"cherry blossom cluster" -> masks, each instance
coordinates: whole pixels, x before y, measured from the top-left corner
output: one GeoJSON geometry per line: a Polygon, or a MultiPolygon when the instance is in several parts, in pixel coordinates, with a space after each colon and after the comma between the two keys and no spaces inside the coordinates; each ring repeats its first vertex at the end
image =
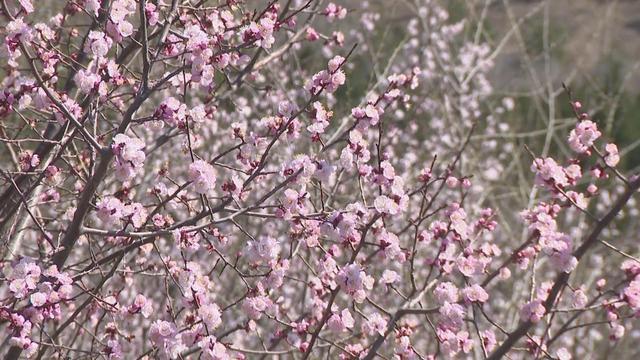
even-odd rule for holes
{"type": "Polygon", "coordinates": [[[123,134],[119,134],[114,137],[111,147],[111,150],[115,156],[115,173],[119,180],[124,181],[131,180],[136,176],[136,172],[144,165],[145,153],[143,150],[145,146],[144,142],[138,138],[133,138],[123,134]]]}
{"type": "Polygon", "coordinates": [[[9,292],[16,302],[27,302],[18,312],[11,306],[0,305],[0,319],[6,321],[13,335],[9,340],[9,345],[19,347],[25,350],[28,356],[32,355],[37,351],[38,345],[32,340],[33,328],[42,326],[45,322],[62,319],[62,308],[67,306],[73,295],[72,279],[67,273],[59,272],[55,264],[44,269],[33,260],[28,258],[23,258],[12,263],[10,267],[5,267],[2,281],[7,283],[9,292]]]}
{"type": "MultiPolygon", "coordinates": [[[[581,212],[591,217],[596,217],[590,212],[589,199],[598,195],[599,188],[597,184],[610,176],[604,169],[609,167],[614,175],[631,189],[627,192],[636,192],[635,177],[630,180],[622,176],[614,167],[620,162],[616,144],[606,144],[603,152],[598,149],[596,141],[602,136],[595,122],[591,121],[586,113],[581,113],[582,107],[581,102],[574,101],[570,102],[576,114],[577,123],[568,136],[568,145],[580,156],[569,161],[570,165],[564,167],[551,158],[535,158],[530,169],[536,173],[536,185],[546,188],[552,195],[551,200],[540,202],[521,214],[529,229],[530,237],[513,259],[525,270],[533,262],[539,262],[538,254],[543,253],[549,257],[548,265],[557,272],[568,274],[576,270],[580,259],[594,240],[600,225],[616,210],[612,210],[602,219],[595,219],[599,223],[584,242],[576,244],[576,234],[562,232],[558,221],[571,210],[581,212]],[[583,179],[582,167],[592,167],[587,174],[588,178],[583,179]],[[579,186],[578,180],[587,181],[586,185],[579,186]],[[589,162],[589,157],[596,158],[589,162]]],[[[589,306],[605,311],[610,333],[609,338],[614,341],[619,340],[625,332],[625,328],[618,320],[626,315],[622,312],[621,306],[624,301],[634,311],[634,271],[629,269],[637,268],[637,262],[626,260],[621,265],[627,275],[619,294],[614,290],[609,293],[605,289],[607,282],[603,277],[594,284],[598,293],[591,301],[584,286],[569,290],[570,306],[579,311],[589,306]]],[[[559,275],[555,281],[545,281],[532,290],[536,294],[521,307],[520,316],[525,326],[538,323],[549,316],[556,302],[560,302],[558,292],[566,275],[559,275]]],[[[552,339],[536,337],[529,341],[529,351],[535,355],[549,350],[547,345],[552,339]]],[[[558,358],[571,358],[571,354],[564,348],[560,348],[555,351],[558,358]]]]}

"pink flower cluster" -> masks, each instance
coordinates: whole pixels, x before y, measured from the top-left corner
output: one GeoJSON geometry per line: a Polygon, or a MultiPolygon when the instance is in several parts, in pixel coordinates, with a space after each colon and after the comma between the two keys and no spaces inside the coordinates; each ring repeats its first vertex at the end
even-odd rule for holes
{"type": "Polygon", "coordinates": [[[607,166],[611,167],[615,167],[619,162],[620,158],[617,146],[616,145],[612,143],[608,143],[605,147],[605,156],[604,160],[607,166]]]}
{"type": "Polygon", "coordinates": [[[624,289],[622,293],[624,301],[626,302],[633,311],[637,313],[640,312],[640,265],[632,261],[634,260],[626,260],[622,265],[622,270],[629,274],[632,279],[629,283],[624,289]]]}
{"type": "Polygon", "coordinates": [[[10,345],[19,347],[26,350],[27,355],[33,354],[37,348],[36,342],[31,339],[34,325],[40,326],[49,320],[61,320],[61,305],[72,298],[72,285],[73,281],[67,273],[58,271],[57,267],[53,265],[44,270],[33,260],[27,258],[23,258],[3,267],[4,279],[8,284],[12,302],[18,303],[24,300],[28,300],[28,305],[18,312],[12,310],[10,306],[0,305],[0,319],[8,321],[11,331],[10,345]]]}
{"type": "Polygon", "coordinates": [[[271,47],[275,41],[273,34],[276,23],[276,19],[266,17],[257,22],[253,22],[244,30],[242,35],[244,41],[249,42],[256,42],[258,46],[267,49],[271,48],[271,47]]]}
{"type": "Polygon", "coordinates": [[[128,220],[137,228],[141,227],[146,222],[147,216],[147,212],[142,204],[135,202],[125,205],[117,197],[105,197],[96,203],[96,215],[106,226],[116,226],[121,225],[121,221],[128,220]]]}
{"type": "Polygon", "coordinates": [[[307,127],[307,131],[311,132],[313,139],[316,141],[320,139],[320,135],[324,133],[326,128],[330,125],[330,120],[333,114],[331,111],[327,111],[324,107],[321,102],[316,101],[312,104],[313,108],[312,117],[312,123],[307,127]]]}
{"type": "Polygon", "coordinates": [[[331,21],[334,19],[343,19],[346,17],[347,13],[347,9],[339,5],[334,4],[336,3],[331,2],[327,6],[324,11],[324,15],[331,21]]]}
{"type": "Polygon", "coordinates": [[[573,151],[580,153],[587,153],[590,147],[593,146],[594,142],[602,135],[600,131],[598,131],[597,126],[593,121],[589,120],[583,120],[578,123],[575,128],[570,132],[568,140],[570,146],[573,151]]]}
{"type": "Polygon", "coordinates": [[[137,3],[132,0],[115,0],[111,5],[109,17],[109,21],[107,21],[106,29],[109,36],[119,43],[123,41],[123,39],[132,35],[134,30],[133,24],[126,19],[131,15],[134,14],[137,8],[137,3]]]}
{"type": "Polygon", "coordinates": [[[88,36],[87,40],[85,43],[85,52],[89,53],[98,58],[105,57],[109,51],[113,44],[113,40],[109,36],[103,32],[99,31],[91,31],[88,36]]]}
{"type": "Polygon", "coordinates": [[[280,246],[278,241],[271,237],[265,236],[267,237],[262,237],[256,240],[248,241],[244,254],[249,262],[255,265],[264,265],[271,266],[275,265],[277,259],[280,251],[280,246]]]}
{"type": "Polygon", "coordinates": [[[110,88],[109,85],[116,86],[122,85],[125,81],[124,77],[120,73],[118,67],[114,61],[110,59],[99,58],[93,61],[90,65],[87,70],[83,69],[79,70],[74,77],[74,81],[82,93],[89,94],[96,91],[101,97],[107,96],[110,88]]]}
{"type": "Polygon", "coordinates": [[[330,93],[335,92],[339,87],[345,83],[346,77],[341,68],[346,60],[340,56],[334,56],[328,63],[328,70],[323,70],[314,75],[310,81],[305,85],[305,89],[313,95],[318,95],[323,89],[330,93]]]}
{"type": "Polygon", "coordinates": [[[570,236],[559,231],[556,219],[561,209],[559,205],[551,205],[544,203],[538,203],[533,209],[521,212],[523,218],[529,225],[529,229],[533,231],[538,238],[538,243],[539,247],[528,247],[521,252],[518,260],[523,268],[527,267],[530,259],[541,249],[544,253],[550,257],[551,262],[556,269],[566,272],[571,272],[577,264],[577,259],[572,255],[573,247],[573,242],[570,236]]]}
{"type": "Polygon", "coordinates": [[[215,169],[209,164],[205,161],[201,160],[196,160],[189,166],[188,173],[188,178],[193,184],[194,191],[197,193],[202,194],[210,193],[215,187],[216,181],[216,176],[215,169]]]}
{"type": "Polygon", "coordinates": [[[566,167],[563,167],[556,163],[555,159],[549,158],[542,159],[540,158],[536,158],[531,166],[531,170],[536,173],[536,185],[545,186],[553,191],[557,191],[556,186],[562,189],[570,185],[574,185],[578,179],[582,177],[580,166],[576,164],[572,164],[566,167]]]}
{"type": "Polygon", "coordinates": [[[371,290],[375,281],[371,276],[366,274],[358,264],[350,264],[341,269],[338,273],[336,279],[339,286],[357,302],[360,303],[364,301],[367,295],[367,290],[371,290]]]}
{"type": "Polygon", "coordinates": [[[137,138],[133,138],[123,134],[117,134],[113,139],[111,149],[115,157],[115,173],[117,178],[121,181],[127,181],[133,179],[137,173],[142,168],[146,156],[143,150],[145,146],[144,142],[137,138]]]}
{"type": "Polygon", "coordinates": [[[343,309],[341,312],[335,313],[331,316],[327,322],[327,325],[330,330],[337,333],[341,333],[353,328],[355,324],[355,322],[351,314],[348,309],[343,309]]]}
{"type": "Polygon", "coordinates": [[[0,55],[7,65],[0,92],[0,142],[14,164],[0,174],[0,268],[0,324],[8,335],[0,356],[40,357],[245,359],[254,357],[431,359],[461,357],[548,357],[563,360],[588,356],[591,349],[626,335],[633,341],[638,335],[632,320],[640,316],[640,270],[630,241],[636,232],[638,177],[625,172],[618,146],[601,140],[606,134],[572,101],[577,123],[568,136],[569,158],[559,158],[563,143],[551,146],[532,162],[535,185],[512,164],[521,142],[503,134],[519,134],[523,127],[505,117],[517,104],[495,92],[490,81],[495,54],[484,31],[468,36],[476,20],[451,17],[438,1],[399,2],[245,1],[189,1],[79,0],[46,3],[56,14],[47,21],[33,0],[2,4],[5,18],[0,55]],[[403,29],[386,31],[396,9],[403,19],[403,29]],[[520,309],[520,324],[514,324],[512,309],[520,309]]]}
{"type": "Polygon", "coordinates": [[[29,151],[24,151],[19,154],[19,162],[21,170],[26,171],[28,171],[35,168],[39,165],[40,161],[39,157],[37,154],[33,154],[29,151]]]}
{"type": "Polygon", "coordinates": [[[520,315],[522,319],[536,323],[542,319],[546,312],[546,310],[543,304],[543,300],[537,299],[526,303],[521,309],[520,315]]]}
{"type": "Polygon", "coordinates": [[[173,97],[169,97],[162,102],[155,112],[154,116],[164,121],[170,126],[184,126],[186,117],[188,113],[187,106],[181,103],[180,101],[173,97]]]}

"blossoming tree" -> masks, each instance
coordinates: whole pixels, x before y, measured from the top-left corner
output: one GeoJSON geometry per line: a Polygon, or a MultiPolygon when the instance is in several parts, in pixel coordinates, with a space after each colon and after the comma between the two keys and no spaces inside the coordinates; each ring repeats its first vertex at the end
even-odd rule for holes
{"type": "Polygon", "coordinates": [[[557,134],[569,151],[557,156],[522,149],[530,159],[530,198],[515,224],[492,207],[486,193],[506,171],[505,153],[520,151],[511,144],[498,145],[481,136],[509,130],[502,117],[514,108],[514,99],[496,96],[487,77],[494,55],[481,36],[466,36],[473,23],[452,21],[443,7],[433,0],[406,2],[411,11],[404,39],[379,63],[371,60],[380,13],[365,2],[355,8],[317,0],[79,0],[52,2],[54,16],[45,20],[39,1],[2,1],[2,90],[0,94],[0,191],[0,267],[0,353],[6,358],[163,358],[167,359],[294,358],[394,358],[407,359],[465,357],[497,359],[503,356],[565,359],[586,357],[589,342],[621,340],[640,311],[640,260],[617,245],[613,229],[634,226],[624,214],[634,206],[640,178],[617,167],[621,156],[582,104],[564,92],[575,115],[571,131],[557,134]],[[590,259],[605,251],[602,268],[591,268],[590,259]]]}

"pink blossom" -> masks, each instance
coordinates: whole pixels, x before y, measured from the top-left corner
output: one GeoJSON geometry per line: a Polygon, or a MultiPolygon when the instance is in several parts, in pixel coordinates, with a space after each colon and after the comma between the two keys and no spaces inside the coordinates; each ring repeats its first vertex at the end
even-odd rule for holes
{"type": "Polygon", "coordinates": [[[156,358],[248,359],[261,356],[356,359],[379,355],[400,359],[448,357],[580,357],[606,328],[616,342],[627,332],[631,340],[617,344],[628,347],[638,330],[631,318],[640,316],[640,264],[617,255],[612,247],[630,251],[638,225],[637,177],[619,165],[621,155],[616,144],[596,143],[603,135],[578,101],[570,101],[579,122],[551,128],[550,139],[567,139],[542,146],[526,124],[521,127],[512,111],[527,93],[505,98],[494,86],[496,44],[481,30],[474,37],[477,19],[449,15],[444,1],[418,1],[416,7],[401,13],[402,25],[380,38],[393,14],[394,1],[362,2],[352,14],[347,1],[192,1],[78,0],[61,2],[50,18],[42,1],[20,0],[10,3],[0,53],[5,65],[0,90],[0,144],[8,151],[0,182],[1,271],[0,322],[6,335],[1,356],[32,357],[40,351],[44,358],[74,353],[114,359],[147,357],[156,358]],[[517,159],[524,141],[539,156],[531,164],[531,176],[522,173],[517,159]],[[580,315],[577,331],[557,332],[573,314],[580,315]],[[593,240],[594,231],[613,243],[606,247],[593,240]],[[87,326],[62,326],[72,317],[87,326]],[[512,319],[512,309],[521,309],[520,325],[512,319]]]}
{"type": "Polygon", "coordinates": [[[183,125],[187,114],[187,107],[174,97],[169,97],[164,100],[156,110],[154,115],[158,118],[165,121],[168,125],[173,126],[183,125]]]}
{"type": "Polygon", "coordinates": [[[273,34],[274,28],[276,24],[274,20],[270,18],[266,17],[257,22],[253,22],[248,25],[244,30],[242,34],[243,40],[246,42],[253,42],[255,41],[257,45],[263,48],[268,49],[272,46],[275,41],[273,34]]]}
{"type": "Polygon", "coordinates": [[[226,348],[223,343],[217,341],[216,337],[210,336],[206,336],[201,339],[197,344],[202,350],[201,356],[203,360],[227,360],[232,358],[228,353],[226,348]]]}
{"type": "Polygon", "coordinates": [[[34,12],[34,7],[31,0],[19,0],[19,2],[21,6],[27,13],[31,13],[34,12]]]}
{"type": "Polygon", "coordinates": [[[347,13],[347,9],[332,2],[327,5],[327,6],[324,11],[324,13],[328,18],[331,22],[334,19],[343,19],[345,18],[347,13]]]}
{"type": "Polygon", "coordinates": [[[261,264],[266,265],[274,265],[280,251],[280,244],[276,239],[268,236],[264,236],[255,240],[249,241],[244,251],[244,254],[247,258],[249,262],[255,265],[261,264]]]}
{"type": "Polygon", "coordinates": [[[146,146],[142,140],[136,138],[132,138],[123,134],[117,134],[113,139],[111,149],[115,155],[115,161],[116,175],[120,181],[126,181],[132,179],[143,165],[146,156],[142,149],[146,146]]]}
{"type": "Polygon", "coordinates": [[[392,270],[386,269],[383,272],[381,279],[383,283],[388,284],[392,284],[398,282],[400,279],[400,275],[396,272],[392,270]]]}
{"type": "Polygon", "coordinates": [[[366,297],[366,291],[372,289],[374,281],[374,279],[363,271],[359,265],[355,264],[350,264],[340,270],[336,278],[338,283],[355,301],[359,303],[363,302],[366,297]]]}
{"type": "Polygon", "coordinates": [[[320,37],[318,33],[314,28],[310,27],[306,29],[306,34],[305,38],[310,41],[315,41],[319,39],[320,37]]]}
{"type": "Polygon", "coordinates": [[[451,221],[451,226],[453,230],[455,230],[458,235],[463,239],[467,239],[469,236],[469,226],[465,220],[467,215],[463,208],[461,208],[459,204],[455,203],[451,205],[449,210],[451,211],[449,217],[451,221]]]}
{"type": "Polygon", "coordinates": [[[473,257],[472,256],[468,257],[461,256],[456,259],[457,268],[464,276],[469,277],[480,274],[484,271],[484,267],[485,267],[484,263],[473,257]]]}
{"type": "Polygon", "coordinates": [[[251,319],[256,320],[260,318],[263,312],[265,312],[271,305],[271,300],[264,296],[258,296],[254,297],[250,297],[245,299],[242,304],[242,309],[245,314],[251,319]]]}
{"type": "Polygon", "coordinates": [[[559,270],[567,273],[571,272],[576,268],[577,264],[577,259],[571,254],[571,249],[567,247],[560,251],[555,251],[550,255],[551,264],[559,270]]]}
{"type": "Polygon", "coordinates": [[[107,340],[107,344],[104,351],[107,355],[108,353],[108,359],[122,359],[123,357],[122,349],[120,344],[117,340],[113,339],[107,340]]]}
{"type": "Polygon", "coordinates": [[[178,336],[176,336],[177,332],[177,328],[172,322],[157,320],[149,327],[149,338],[153,344],[157,347],[161,356],[169,358],[174,358],[187,349],[178,336]]]}
{"type": "Polygon", "coordinates": [[[132,203],[125,206],[124,212],[126,216],[130,217],[131,221],[136,228],[142,227],[146,221],[147,217],[147,212],[143,205],[139,203],[132,203]]]}
{"type": "Polygon", "coordinates": [[[442,351],[449,357],[453,357],[461,351],[460,344],[457,333],[449,329],[442,327],[436,328],[436,333],[438,340],[441,345],[442,351]]]}
{"type": "Polygon", "coordinates": [[[554,184],[563,187],[569,184],[567,176],[563,168],[556,163],[552,158],[548,158],[544,159],[535,159],[531,167],[531,171],[536,172],[536,184],[540,185],[544,185],[548,183],[554,184]]]}
{"type": "Polygon", "coordinates": [[[334,73],[338,70],[345,60],[346,59],[340,56],[336,56],[329,60],[328,65],[329,72],[334,73]]]}
{"type": "Polygon", "coordinates": [[[486,330],[481,332],[481,336],[484,346],[487,350],[488,351],[492,351],[495,347],[497,343],[494,332],[490,330],[486,330]]]}
{"type": "Polygon", "coordinates": [[[573,293],[572,298],[572,306],[575,308],[584,308],[587,304],[588,303],[588,299],[585,293],[582,289],[578,289],[573,293]]]}
{"type": "Polygon", "coordinates": [[[462,290],[462,295],[466,302],[477,302],[482,303],[486,302],[489,298],[489,294],[478,284],[474,284],[474,285],[467,287],[462,290]]]}
{"type": "Polygon", "coordinates": [[[32,305],[36,307],[40,307],[44,305],[46,303],[47,299],[47,295],[45,293],[39,292],[35,292],[37,293],[33,293],[30,297],[30,301],[32,305]]]}
{"type": "Polygon", "coordinates": [[[636,279],[630,282],[628,286],[624,289],[623,294],[625,300],[631,308],[635,311],[640,310],[640,279],[638,276],[636,279]]]}
{"type": "MultiPolygon", "coordinates": [[[[621,263],[620,269],[626,274],[629,279],[633,279],[640,275],[640,265],[637,261],[633,260],[626,260],[621,263]]],[[[606,284],[606,280],[602,279],[600,280],[606,284]]]]}
{"type": "Polygon", "coordinates": [[[97,212],[97,217],[107,225],[117,225],[123,217],[125,213],[125,208],[121,201],[114,197],[108,197],[102,199],[96,204],[97,212]]]}
{"type": "Polygon", "coordinates": [[[452,176],[450,176],[446,179],[446,183],[449,188],[456,188],[459,184],[459,180],[456,178],[452,176]]]}
{"type": "Polygon", "coordinates": [[[204,304],[199,307],[198,312],[199,316],[210,331],[215,329],[221,325],[222,321],[220,308],[214,303],[204,304]]]}
{"type": "Polygon", "coordinates": [[[28,171],[38,166],[40,162],[39,156],[37,154],[33,154],[29,151],[24,151],[19,154],[19,161],[20,167],[22,171],[28,171]]]}
{"type": "Polygon", "coordinates": [[[201,194],[206,194],[212,191],[215,187],[216,182],[216,178],[215,169],[209,164],[205,161],[201,160],[196,160],[189,166],[188,175],[188,179],[193,183],[193,187],[195,192],[201,194]]]}
{"type": "Polygon", "coordinates": [[[113,42],[105,33],[98,31],[91,31],[88,36],[87,40],[85,44],[85,51],[92,53],[96,57],[102,57],[106,55],[111,47],[113,42]]]}
{"type": "Polygon", "coordinates": [[[130,22],[125,20],[121,20],[121,21],[115,24],[108,22],[107,25],[107,31],[117,42],[121,42],[123,38],[130,37],[133,33],[133,26],[130,22]]]}
{"type": "Polygon", "coordinates": [[[336,313],[331,316],[327,322],[327,325],[331,331],[338,332],[336,333],[347,331],[345,330],[353,328],[355,322],[351,314],[348,309],[343,309],[340,313],[336,313]]]}
{"type": "Polygon", "coordinates": [[[610,144],[605,145],[605,158],[604,160],[607,166],[614,167],[619,163],[620,159],[617,146],[612,143],[608,143],[610,144]]]}
{"type": "Polygon", "coordinates": [[[445,302],[439,309],[440,317],[440,321],[439,325],[447,329],[455,330],[459,330],[463,324],[463,319],[465,314],[465,310],[461,305],[454,303],[445,302]]]}
{"type": "Polygon", "coordinates": [[[397,215],[401,210],[399,204],[387,196],[385,195],[380,195],[375,199],[374,203],[375,209],[381,213],[392,215],[397,215]]]}
{"type": "Polygon", "coordinates": [[[26,42],[31,41],[32,37],[31,30],[28,24],[24,22],[23,18],[19,17],[9,22],[6,27],[7,36],[12,38],[15,37],[19,37],[26,42]]]}
{"type": "Polygon", "coordinates": [[[395,259],[400,262],[404,262],[406,258],[405,254],[400,247],[400,244],[398,236],[385,230],[378,233],[376,237],[380,244],[383,250],[384,257],[395,259]]]}
{"type": "Polygon", "coordinates": [[[541,300],[534,300],[527,303],[521,308],[520,315],[522,319],[526,321],[530,321],[536,323],[545,315],[546,311],[543,305],[541,300]]]}
{"type": "Polygon", "coordinates": [[[85,9],[92,14],[97,17],[99,14],[100,5],[100,0],[86,0],[84,4],[85,9]]]}
{"type": "Polygon", "coordinates": [[[325,129],[330,125],[329,121],[332,115],[332,112],[326,110],[320,102],[315,102],[312,104],[314,111],[313,123],[307,127],[307,131],[308,131],[317,137],[325,132],[325,129]]]}
{"type": "Polygon", "coordinates": [[[387,325],[387,321],[378,313],[374,313],[369,315],[367,320],[362,324],[362,331],[366,334],[370,336],[379,335],[384,335],[387,325]]]}
{"type": "Polygon", "coordinates": [[[597,125],[593,122],[589,120],[584,120],[579,122],[576,126],[576,128],[571,131],[568,139],[570,147],[576,152],[580,153],[584,153],[588,151],[588,150],[601,135],[597,128],[597,125]]]}
{"type": "Polygon", "coordinates": [[[76,74],[74,78],[75,83],[82,92],[86,94],[90,93],[97,88],[101,80],[100,76],[90,71],[85,70],[81,68],[76,74]]]}
{"type": "Polygon", "coordinates": [[[150,329],[150,337],[152,341],[157,342],[164,338],[167,338],[175,334],[176,330],[175,326],[171,323],[167,321],[156,320],[152,325],[150,329]]]}
{"type": "Polygon", "coordinates": [[[110,15],[110,19],[115,22],[118,23],[122,21],[131,13],[135,10],[135,4],[128,0],[115,0],[111,6],[110,15]]]}
{"type": "Polygon", "coordinates": [[[340,66],[344,63],[344,58],[337,56],[330,60],[328,66],[329,70],[324,70],[315,74],[309,82],[305,86],[306,89],[312,93],[310,94],[317,95],[323,89],[330,93],[335,92],[339,87],[345,83],[346,77],[340,66]]]}
{"type": "Polygon", "coordinates": [[[188,227],[176,229],[172,231],[174,242],[180,245],[180,249],[186,249],[194,251],[200,249],[200,243],[201,237],[200,233],[195,231],[191,231],[188,227]]]}
{"type": "Polygon", "coordinates": [[[459,291],[457,287],[453,283],[449,282],[441,282],[434,290],[434,295],[438,302],[442,304],[446,302],[453,303],[457,302],[459,298],[459,291]]]}
{"type": "Polygon", "coordinates": [[[129,311],[134,313],[140,311],[143,316],[147,318],[152,314],[153,310],[152,302],[143,295],[142,294],[138,294],[135,299],[129,311]]]}
{"type": "Polygon", "coordinates": [[[147,21],[150,26],[154,26],[158,23],[159,19],[159,13],[155,4],[151,3],[146,3],[145,8],[145,14],[147,18],[147,21]]]}

